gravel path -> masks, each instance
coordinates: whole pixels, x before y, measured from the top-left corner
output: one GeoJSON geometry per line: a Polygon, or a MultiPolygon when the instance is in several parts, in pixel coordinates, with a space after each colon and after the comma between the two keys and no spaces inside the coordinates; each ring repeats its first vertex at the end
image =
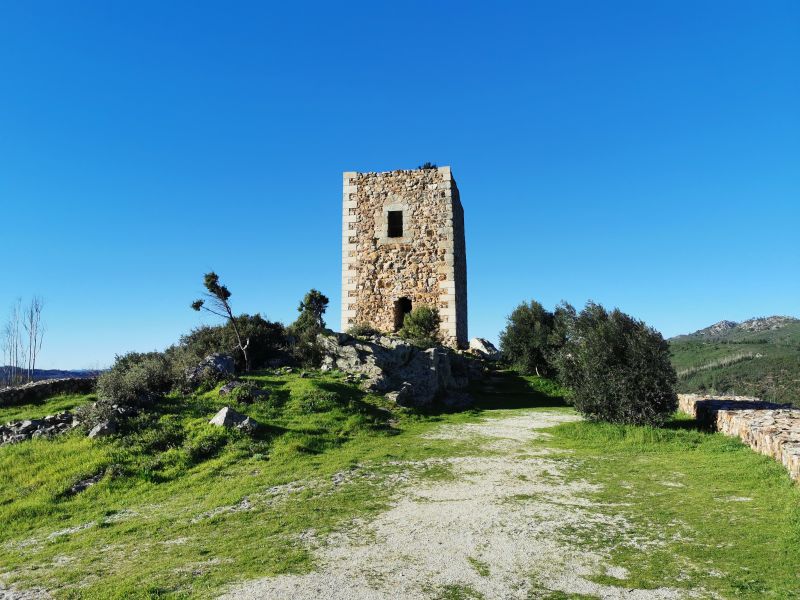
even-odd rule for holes
{"type": "Polygon", "coordinates": [[[397,600],[441,597],[445,593],[454,598],[517,599],[546,596],[549,590],[607,598],[649,598],[668,599],[684,597],[686,593],[672,589],[635,590],[621,583],[619,587],[594,583],[586,578],[597,573],[624,579],[626,570],[608,565],[606,557],[564,540],[563,527],[612,527],[622,532],[630,529],[622,517],[607,517],[585,497],[592,486],[584,481],[569,481],[564,476],[570,461],[552,459],[554,450],[530,447],[529,441],[548,434],[536,430],[578,418],[568,413],[531,411],[471,424],[443,426],[427,437],[442,439],[475,439],[476,455],[445,459],[455,477],[442,481],[421,480],[402,487],[391,509],[367,523],[354,524],[346,531],[313,542],[319,570],[303,575],[286,575],[250,581],[231,589],[224,599],[390,599],[397,600]],[[489,449],[501,455],[482,456],[480,449],[489,449]]]}

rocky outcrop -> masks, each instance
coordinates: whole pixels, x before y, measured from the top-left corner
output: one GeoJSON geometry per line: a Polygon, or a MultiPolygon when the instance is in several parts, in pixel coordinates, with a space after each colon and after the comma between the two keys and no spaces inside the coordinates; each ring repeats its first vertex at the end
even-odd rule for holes
{"type": "Polygon", "coordinates": [[[115,420],[108,420],[97,424],[90,431],[88,435],[89,438],[96,438],[109,436],[117,432],[117,425],[115,420]]]}
{"type": "Polygon", "coordinates": [[[788,470],[793,479],[800,480],[800,410],[784,405],[765,402],[753,397],[716,397],[691,394],[679,394],[679,410],[694,417],[705,427],[739,438],[753,449],[782,463],[788,470]]]}
{"type": "Polygon", "coordinates": [[[53,396],[67,394],[87,394],[94,391],[97,378],[64,378],[36,381],[20,386],[0,389],[0,406],[7,406],[37,402],[53,396]]]}
{"type": "Polygon", "coordinates": [[[485,359],[495,361],[500,360],[501,356],[501,352],[488,340],[484,338],[480,338],[476,337],[471,339],[469,345],[469,350],[473,353],[485,359]]]}
{"type": "Polygon", "coordinates": [[[215,353],[207,356],[196,366],[187,368],[185,372],[185,378],[187,383],[191,386],[197,386],[203,383],[211,382],[212,383],[234,376],[235,368],[235,361],[232,356],[224,354],[215,353]]]}
{"type": "Polygon", "coordinates": [[[33,419],[13,421],[0,426],[0,445],[16,443],[39,437],[49,438],[70,430],[78,424],[73,415],[67,411],[54,415],[50,415],[40,419],[33,419]]]}
{"type": "Polygon", "coordinates": [[[367,340],[358,339],[346,334],[322,334],[317,338],[323,354],[322,370],[336,369],[361,377],[365,388],[371,391],[385,394],[400,405],[419,408],[427,408],[438,402],[445,406],[463,407],[470,402],[466,392],[470,380],[479,377],[482,372],[482,365],[476,361],[445,347],[419,348],[401,339],[385,336],[376,336],[367,340]]]}

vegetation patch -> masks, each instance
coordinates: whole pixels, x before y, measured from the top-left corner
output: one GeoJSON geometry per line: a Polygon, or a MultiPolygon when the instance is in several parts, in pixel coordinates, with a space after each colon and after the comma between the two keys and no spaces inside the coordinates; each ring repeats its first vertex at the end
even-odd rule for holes
{"type": "MultiPolygon", "coordinates": [[[[725,597],[791,597],[800,592],[800,576],[794,567],[800,558],[800,489],[790,481],[782,467],[770,459],[755,453],[732,437],[694,430],[693,422],[681,417],[661,428],[582,422],[561,425],[548,430],[553,437],[534,443],[570,450],[570,461],[577,460],[567,476],[600,485],[587,496],[610,517],[621,516],[632,526],[628,531],[598,525],[563,530],[566,539],[609,552],[613,564],[627,569],[625,585],[641,589],[669,585],[689,589],[713,590],[725,597]]],[[[596,575],[594,582],[619,585],[619,579],[596,575]]]]}
{"type": "Polygon", "coordinates": [[[789,320],[778,328],[756,329],[734,326],[712,335],[703,331],[669,340],[672,356],[671,360],[678,373],[677,388],[679,392],[720,394],[727,393],[759,397],[763,400],[774,402],[800,404],[800,321],[789,320]]]}
{"type": "Polygon", "coordinates": [[[72,411],[76,408],[96,400],[96,396],[92,394],[80,395],[82,394],[72,394],[54,397],[43,401],[4,407],[0,407],[0,425],[12,421],[30,419],[39,419],[45,416],[67,411],[72,411]]]}

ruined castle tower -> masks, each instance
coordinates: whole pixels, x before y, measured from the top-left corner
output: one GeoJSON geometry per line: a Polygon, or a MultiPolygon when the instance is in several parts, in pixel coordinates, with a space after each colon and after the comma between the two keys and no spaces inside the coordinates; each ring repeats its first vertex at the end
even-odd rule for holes
{"type": "Polygon", "coordinates": [[[404,316],[416,306],[425,305],[437,308],[441,318],[441,333],[444,343],[454,347],[467,347],[467,294],[465,241],[463,211],[457,187],[449,166],[429,169],[403,170],[381,173],[344,172],[343,178],[342,330],[346,331],[355,324],[370,325],[383,332],[397,331],[401,327],[404,316]]]}

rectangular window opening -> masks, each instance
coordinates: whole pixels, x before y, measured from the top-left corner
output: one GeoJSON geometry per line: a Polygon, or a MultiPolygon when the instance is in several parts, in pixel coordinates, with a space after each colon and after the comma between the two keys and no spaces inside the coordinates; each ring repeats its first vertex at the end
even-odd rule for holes
{"type": "Polygon", "coordinates": [[[403,211],[388,211],[388,237],[393,238],[403,237],[403,211]]]}

